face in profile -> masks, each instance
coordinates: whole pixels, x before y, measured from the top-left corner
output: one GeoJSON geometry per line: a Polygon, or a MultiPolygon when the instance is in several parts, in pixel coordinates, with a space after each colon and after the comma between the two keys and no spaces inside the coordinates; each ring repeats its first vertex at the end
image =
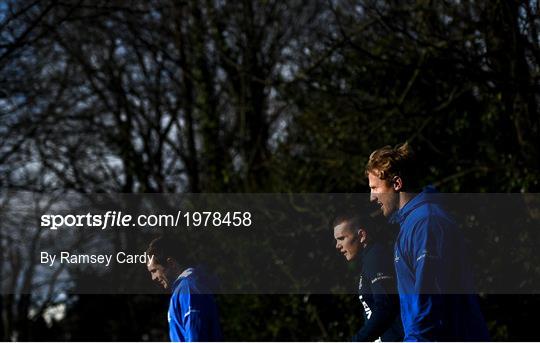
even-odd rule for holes
{"type": "Polygon", "coordinates": [[[171,285],[170,281],[169,271],[170,267],[166,267],[156,262],[155,259],[151,259],[149,263],[147,264],[147,268],[151,275],[152,281],[153,281],[161,285],[165,289],[169,289],[171,285]]]}
{"type": "Polygon", "coordinates": [[[399,193],[391,183],[386,180],[381,179],[375,174],[378,171],[374,171],[375,173],[371,172],[368,173],[368,178],[370,190],[370,201],[377,204],[385,217],[390,216],[394,212],[399,209],[399,193]]]}
{"type": "Polygon", "coordinates": [[[347,261],[350,261],[354,259],[360,251],[362,247],[359,231],[356,231],[349,228],[348,222],[344,222],[334,227],[334,237],[336,241],[336,249],[344,256],[347,261]]]}

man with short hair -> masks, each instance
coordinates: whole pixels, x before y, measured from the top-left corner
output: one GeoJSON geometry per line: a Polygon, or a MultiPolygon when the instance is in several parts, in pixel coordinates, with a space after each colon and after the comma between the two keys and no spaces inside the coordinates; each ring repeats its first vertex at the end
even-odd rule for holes
{"type": "Polygon", "coordinates": [[[347,261],[359,261],[361,272],[358,289],[359,293],[359,298],[364,308],[364,326],[353,336],[352,341],[358,342],[379,340],[384,341],[401,341],[403,337],[403,331],[399,314],[399,300],[396,292],[391,250],[378,240],[375,231],[375,224],[370,217],[352,213],[347,213],[337,217],[333,223],[334,237],[336,241],[336,249],[344,256],[347,261]]]}
{"type": "Polygon", "coordinates": [[[464,241],[455,223],[438,202],[433,188],[427,188],[417,194],[414,157],[409,145],[406,143],[395,148],[387,146],[373,152],[368,161],[365,172],[369,182],[371,201],[378,204],[383,214],[392,222],[400,224],[400,230],[394,249],[394,261],[400,298],[401,313],[405,334],[404,341],[482,341],[489,340],[486,325],[480,310],[478,299],[473,290],[472,274],[464,253],[464,241]]]}
{"type": "Polygon", "coordinates": [[[176,248],[173,241],[160,237],[151,242],[146,252],[149,256],[153,256],[147,266],[153,280],[172,293],[168,312],[169,332],[171,341],[189,342],[202,341],[221,341],[222,339],[217,306],[213,298],[209,277],[199,268],[188,268],[184,270],[179,264],[175,254],[176,248]]]}

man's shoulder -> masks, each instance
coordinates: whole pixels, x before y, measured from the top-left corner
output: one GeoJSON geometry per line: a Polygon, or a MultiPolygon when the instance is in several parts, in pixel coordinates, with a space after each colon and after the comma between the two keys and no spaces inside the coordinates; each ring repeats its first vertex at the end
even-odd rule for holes
{"type": "Polygon", "coordinates": [[[453,221],[450,216],[444,208],[440,205],[436,203],[425,203],[420,205],[411,211],[405,220],[405,225],[411,227],[416,224],[427,223],[434,221],[452,222],[453,221]]]}
{"type": "Polygon", "coordinates": [[[364,271],[368,274],[377,273],[387,271],[393,271],[393,251],[392,247],[386,245],[378,242],[375,242],[364,259],[363,266],[364,264],[364,271]]]}
{"type": "Polygon", "coordinates": [[[374,242],[372,246],[370,248],[366,257],[369,259],[374,259],[379,260],[381,257],[384,258],[388,256],[392,257],[392,247],[386,244],[384,244],[380,242],[374,242]]]}
{"type": "Polygon", "coordinates": [[[194,272],[195,272],[194,268],[188,268],[178,275],[178,276],[174,284],[173,296],[179,294],[177,293],[183,292],[181,293],[189,292],[192,287],[193,289],[194,281],[195,283],[194,272]]]}
{"type": "Polygon", "coordinates": [[[440,205],[431,203],[425,203],[411,211],[405,220],[401,228],[401,232],[399,240],[399,244],[414,244],[425,239],[429,236],[441,238],[446,237],[447,234],[455,231],[455,222],[451,217],[440,205]]]}
{"type": "Polygon", "coordinates": [[[214,292],[218,287],[218,281],[212,274],[208,273],[204,267],[193,267],[195,268],[190,268],[185,271],[179,276],[179,280],[178,287],[180,292],[195,294],[210,294],[214,292]]]}

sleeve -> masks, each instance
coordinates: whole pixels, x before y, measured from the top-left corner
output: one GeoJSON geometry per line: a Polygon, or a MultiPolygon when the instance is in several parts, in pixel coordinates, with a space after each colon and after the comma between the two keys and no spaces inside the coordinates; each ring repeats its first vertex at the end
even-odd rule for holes
{"type": "Polygon", "coordinates": [[[410,256],[414,267],[415,278],[414,293],[404,295],[410,298],[410,306],[407,314],[410,324],[406,332],[405,341],[433,341],[442,339],[441,333],[444,323],[443,289],[440,285],[444,285],[443,279],[447,272],[443,263],[443,253],[444,233],[443,226],[434,219],[426,219],[418,222],[415,226],[411,252],[412,256],[410,256]]]}
{"type": "Polygon", "coordinates": [[[185,333],[183,329],[182,322],[183,312],[182,314],[180,294],[181,293],[175,292],[172,293],[168,314],[169,332],[171,342],[181,342],[185,340],[185,333]]]}
{"type": "Polygon", "coordinates": [[[386,255],[384,251],[377,251],[374,257],[364,262],[364,273],[367,282],[370,282],[373,301],[370,305],[372,312],[370,319],[366,321],[361,329],[353,336],[352,341],[358,342],[365,341],[374,341],[383,335],[390,327],[399,313],[399,299],[395,287],[395,281],[393,267],[391,260],[392,256],[390,252],[386,255]]]}
{"type": "Polygon", "coordinates": [[[205,340],[203,334],[203,323],[201,313],[202,305],[200,301],[200,295],[191,293],[188,285],[182,289],[180,296],[180,303],[182,316],[181,320],[185,329],[185,342],[195,342],[205,340]]]}

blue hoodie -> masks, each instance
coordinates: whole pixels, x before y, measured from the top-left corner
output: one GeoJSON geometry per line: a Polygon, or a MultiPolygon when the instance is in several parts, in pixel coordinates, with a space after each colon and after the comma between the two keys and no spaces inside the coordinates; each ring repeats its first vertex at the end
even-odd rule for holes
{"type": "Polygon", "coordinates": [[[170,301],[168,315],[170,339],[175,342],[216,341],[222,341],[222,339],[217,306],[211,293],[210,287],[212,283],[201,270],[200,268],[190,268],[182,272],[173,285],[173,292],[170,301]]]}
{"type": "Polygon", "coordinates": [[[452,218],[443,210],[438,201],[438,196],[433,188],[428,187],[421,193],[417,195],[391,217],[391,222],[400,224],[400,231],[395,246],[395,256],[394,260],[398,282],[398,289],[400,296],[401,314],[405,335],[404,341],[487,341],[489,337],[474,289],[470,267],[465,251],[464,240],[452,218]]]}

